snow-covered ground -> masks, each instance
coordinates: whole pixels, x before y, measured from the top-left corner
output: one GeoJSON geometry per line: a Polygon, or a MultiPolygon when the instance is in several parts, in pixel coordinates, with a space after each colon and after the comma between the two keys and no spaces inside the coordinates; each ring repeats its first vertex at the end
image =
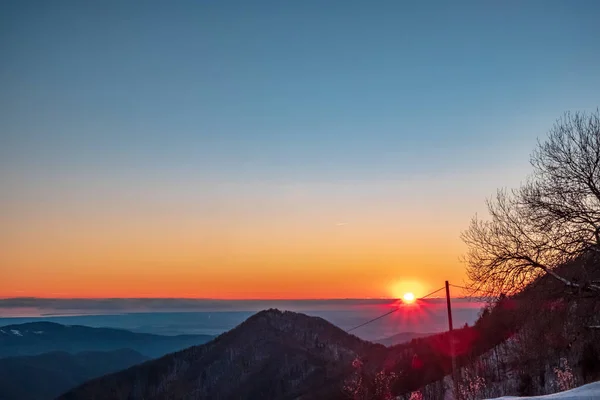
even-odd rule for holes
{"type": "Polygon", "coordinates": [[[507,396],[494,399],[489,399],[492,400],[526,399],[540,399],[575,400],[596,400],[600,399],[600,382],[595,382],[570,390],[543,396],[521,397],[507,396]]]}

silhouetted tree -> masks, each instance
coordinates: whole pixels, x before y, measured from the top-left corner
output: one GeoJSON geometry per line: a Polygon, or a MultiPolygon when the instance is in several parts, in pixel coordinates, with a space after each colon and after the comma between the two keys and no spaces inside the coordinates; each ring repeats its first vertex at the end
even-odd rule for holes
{"type": "Polygon", "coordinates": [[[531,158],[533,172],[524,185],[514,190],[499,190],[494,198],[487,201],[490,219],[473,218],[469,227],[461,236],[469,248],[464,258],[472,288],[494,296],[516,293],[537,278],[547,274],[568,287],[600,294],[600,282],[576,282],[555,269],[587,254],[600,252],[600,114],[597,109],[595,113],[568,113],[556,122],[545,141],[540,141],[531,158]]]}

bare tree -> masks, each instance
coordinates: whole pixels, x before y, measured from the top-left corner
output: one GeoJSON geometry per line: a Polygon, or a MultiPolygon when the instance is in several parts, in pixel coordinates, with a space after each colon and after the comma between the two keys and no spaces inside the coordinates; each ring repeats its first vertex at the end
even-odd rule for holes
{"type": "Polygon", "coordinates": [[[485,220],[475,216],[469,227],[461,236],[469,248],[463,259],[473,289],[490,295],[515,294],[539,276],[549,275],[569,287],[600,294],[600,283],[591,281],[575,282],[565,277],[556,269],[589,253],[600,252],[600,114],[597,109],[593,114],[579,113],[568,113],[556,122],[545,141],[539,143],[531,158],[533,173],[520,188],[512,190],[499,190],[495,197],[487,201],[490,218],[485,220]]]}

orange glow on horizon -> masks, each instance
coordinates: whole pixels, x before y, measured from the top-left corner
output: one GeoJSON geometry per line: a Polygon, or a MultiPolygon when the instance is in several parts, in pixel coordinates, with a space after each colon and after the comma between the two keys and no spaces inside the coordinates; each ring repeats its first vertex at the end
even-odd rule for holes
{"type": "MultiPolygon", "coordinates": [[[[299,263],[287,269],[275,269],[265,265],[262,269],[233,267],[229,269],[222,267],[209,270],[187,267],[170,267],[100,268],[79,269],[67,266],[56,267],[50,275],[28,268],[6,277],[0,290],[0,298],[18,297],[69,298],[181,298],[230,299],[357,299],[372,298],[403,299],[409,301],[405,294],[410,293],[417,299],[444,283],[439,281],[440,271],[436,267],[422,268],[418,283],[411,279],[406,283],[390,281],[387,271],[395,267],[385,265],[373,268],[366,260],[355,264],[342,262],[326,263],[327,268],[310,267],[310,263],[299,263]]],[[[457,267],[455,280],[462,278],[457,267]]]]}
{"type": "MultiPolygon", "coordinates": [[[[170,202],[168,198],[148,196],[143,203],[108,192],[99,197],[69,199],[69,193],[61,193],[60,202],[25,205],[8,216],[0,228],[4,249],[0,263],[0,297],[91,298],[199,298],[222,299],[288,299],[401,298],[408,291],[418,298],[442,286],[445,279],[462,283],[465,269],[457,260],[464,248],[457,233],[471,215],[470,207],[463,215],[447,214],[442,225],[428,202],[436,196],[425,196],[425,200],[399,206],[393,195],[383,196],[392,187],[395,194],[399,186],[368,184],[365,188],[326,186],[285,189],[266,187],[262,194],[233,188],[222,201],[207,204],[170,202]]],[[[415,188],[407,185],[407,193],[415,188]]]]}

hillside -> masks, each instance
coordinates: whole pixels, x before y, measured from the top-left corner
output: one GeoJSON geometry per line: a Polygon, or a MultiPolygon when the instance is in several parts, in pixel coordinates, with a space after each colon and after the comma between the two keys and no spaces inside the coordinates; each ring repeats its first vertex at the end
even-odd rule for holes
{"type": "MultiPolygon", "coordinates": [[[[461,390],[466,392],[465,398],[477,399],[506,396],[534,396],[545,395],[600,379],[600,329],[591,328],[600,325],[600,300],[582,291],[571,289],[550,276],[544,276],[533,282],[520,293],[512,298],[503,297],[487,307],[473,326],[455,330],[455,352],[461,375],[461,390]]],[[[391,347],[387,358],[394,360],[392,371],[398,373],[404,371],[403,378],[397,379],[393,385],[394,393],[403,393],[420,388],[430,399],[441,399],[452,388],[440,380],[450,372],[450,361],[449,334],[445,333],[415,340],[407,344],[391,347]]],[[[555,272],[577,283],[600,279],[600,260],[593,256],[587,256],[556,268],[555,272]]]]}
{"type": "Polygon", "coordinates": [[[352,361],[358,356],[380,353],[385,350],[384,346],[363,341],[320,318],[275,310],[268,310],[256,314],[234,329],[201,346],[196,346],[87,383],[61,397],[62,400],[125,399],[129,400],[142,399],[254,399],[333,398],[340,397],[343,381],[351,371],[352,361]]]}
{"type": "Polygon", "coordinates": [[[126,348],[131,349],[151,358],[157,357],[195,345],[205,343],[214,337],[207,335],[189,335],[167,336],[133,332],[125,330],[109,328],[94,328],[76,325],[66,325],[50,322],[33,322],[29,323],[9,325],[0,327],[0,357],[34,355],[55,351],[74,353],[85,351],[108,351],[126,348]]]}
{"type": "Polygon", "coordinates": [[[86,352],[73,355],[65,352],[54,352],[33,356],[11,357],[0,359],[0,400],[49,400],[86,381],[106,374],[124,369],[147,360],[145,356],[131,350],[119,350],[108,352],[86,352]]]}
{"type": "MultiPolygon", "coordinates": [[[[346,398],[348,389],[359,394],[358,398],[373,399],[385,398],[385,393],[403,394],[435,382],[449,374],[451,362],[448,332],[414,339],[410,342],[388,347],[363,341],[320,318],[275,310],[267,310],[254,315],[234,329],[201,346],[196,346],[87,383],[63,396],[62,400],[93,399],[224,399],[327,399],[346,398]],[[384,389],[378,381],[383,378],[387,382],[384,389]]],[[[454,336],[459,363],[467,364],[472,356],[484,353],[505,339],[512,331],[498,322],[507,309],[499,306],[486,319],[486,324],[456,330],[454,336]]]]}

